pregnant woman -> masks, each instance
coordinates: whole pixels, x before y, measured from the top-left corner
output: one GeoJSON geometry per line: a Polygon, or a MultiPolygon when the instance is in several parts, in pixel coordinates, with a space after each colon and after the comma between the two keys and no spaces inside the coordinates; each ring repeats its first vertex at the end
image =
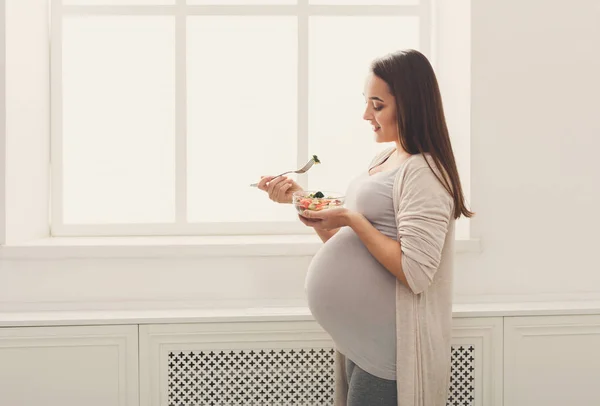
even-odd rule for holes
{"type": "MultiPolygon", "coordinates": [[[[380,153],[350,185],[346,194],[346,207],[304,212],[299,218],[304,224],[313,228],[325,244],[313,258],[307,275],[305,287],[310,310],[319,324],[331,335],[336,347],[335,406],[445,406],[449,387],[452,313],[453,248],[455,220],[462,215],[470,218],[473,214],[466,206],[445,120],[439,88],[433,69],[425,56],[414,50],[396,52],[377,59],[372,64],[364,89],[366,104],[363,118],[371,123],[376,143],[395,143],[394,147],[380,153]]],[[[292,193],[303,189],[290,178],[265,176],[258,185],[273,200],[280,203],[292,203],[292,193]]]]}

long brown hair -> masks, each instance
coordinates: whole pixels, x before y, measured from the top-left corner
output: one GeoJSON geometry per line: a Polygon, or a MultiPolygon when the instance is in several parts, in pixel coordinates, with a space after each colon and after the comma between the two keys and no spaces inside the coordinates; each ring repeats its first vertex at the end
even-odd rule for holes
{"type": "Polygon", "coordinates": [[[413,50],[406,50],[392,53],[376,59],[371,65],[372,73],[387,83],[390,91],[396,99],[398,127],[400,144],[406,152],[412,155],[419,153],[423,154],[428,153],[442,173],[441,179],[426,160],[435,175],[445,188],[454,197],[454,218],[459,218],[462,214],[466,217],[471,217],[475,214],[467,209],[446,123],[439,86],[433,69],[427,58],[420,52],[413,50]]]}

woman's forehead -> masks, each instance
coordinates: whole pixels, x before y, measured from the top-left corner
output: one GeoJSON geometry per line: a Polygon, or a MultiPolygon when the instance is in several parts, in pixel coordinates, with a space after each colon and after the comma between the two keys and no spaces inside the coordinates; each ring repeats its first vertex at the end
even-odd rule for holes
{"type": "Polygon", "coordinates": [[[364,89],[364,93],[365,97],[377,96],[388,95],[390,94],[388,87],[386,82],[377,76],[373,74],[368,74],[365,82],[364,89]]]}

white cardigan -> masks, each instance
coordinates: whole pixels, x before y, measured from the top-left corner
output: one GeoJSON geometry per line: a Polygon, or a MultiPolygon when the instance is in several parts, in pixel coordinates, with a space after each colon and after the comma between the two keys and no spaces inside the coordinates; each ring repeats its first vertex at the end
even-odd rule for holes
{"type": "MultiPolygon", "coordinates": [[[[424,155],[416,154],[405,161],[396,176],[393,191],[393,198],[399,240],[402,251],[402,268],[411,289],[396,280],[397,386],[398,406],[446,406],[450,378],[454,236],[454,204],[452,196],[445,189],[428,166],[424,155]]],[[[346,406],[348,386],[346,378],[344,356],[336,349],[335,362],[335,396],[334,406],[346,406]]],[[[379,165],[393,153],[394,148],[378,154],[372,162],[370,168],[379,165]]],[[[440,174],[432,159],[428,156],[431,166],[440,174]]]]}

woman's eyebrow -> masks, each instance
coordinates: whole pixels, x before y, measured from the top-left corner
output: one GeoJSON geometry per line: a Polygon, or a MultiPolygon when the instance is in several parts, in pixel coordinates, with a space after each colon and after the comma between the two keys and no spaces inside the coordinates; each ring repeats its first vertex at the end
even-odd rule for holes
{"type": "MultiPolygon", "coordinates": [[[[368,99],[372,100],[376,100],[381,102],[385,102],[382,99],[376,96],[373,96],[368,99]]],[[[363,96],[365,96],[364,94],[363,92],[363,96]]]]}

